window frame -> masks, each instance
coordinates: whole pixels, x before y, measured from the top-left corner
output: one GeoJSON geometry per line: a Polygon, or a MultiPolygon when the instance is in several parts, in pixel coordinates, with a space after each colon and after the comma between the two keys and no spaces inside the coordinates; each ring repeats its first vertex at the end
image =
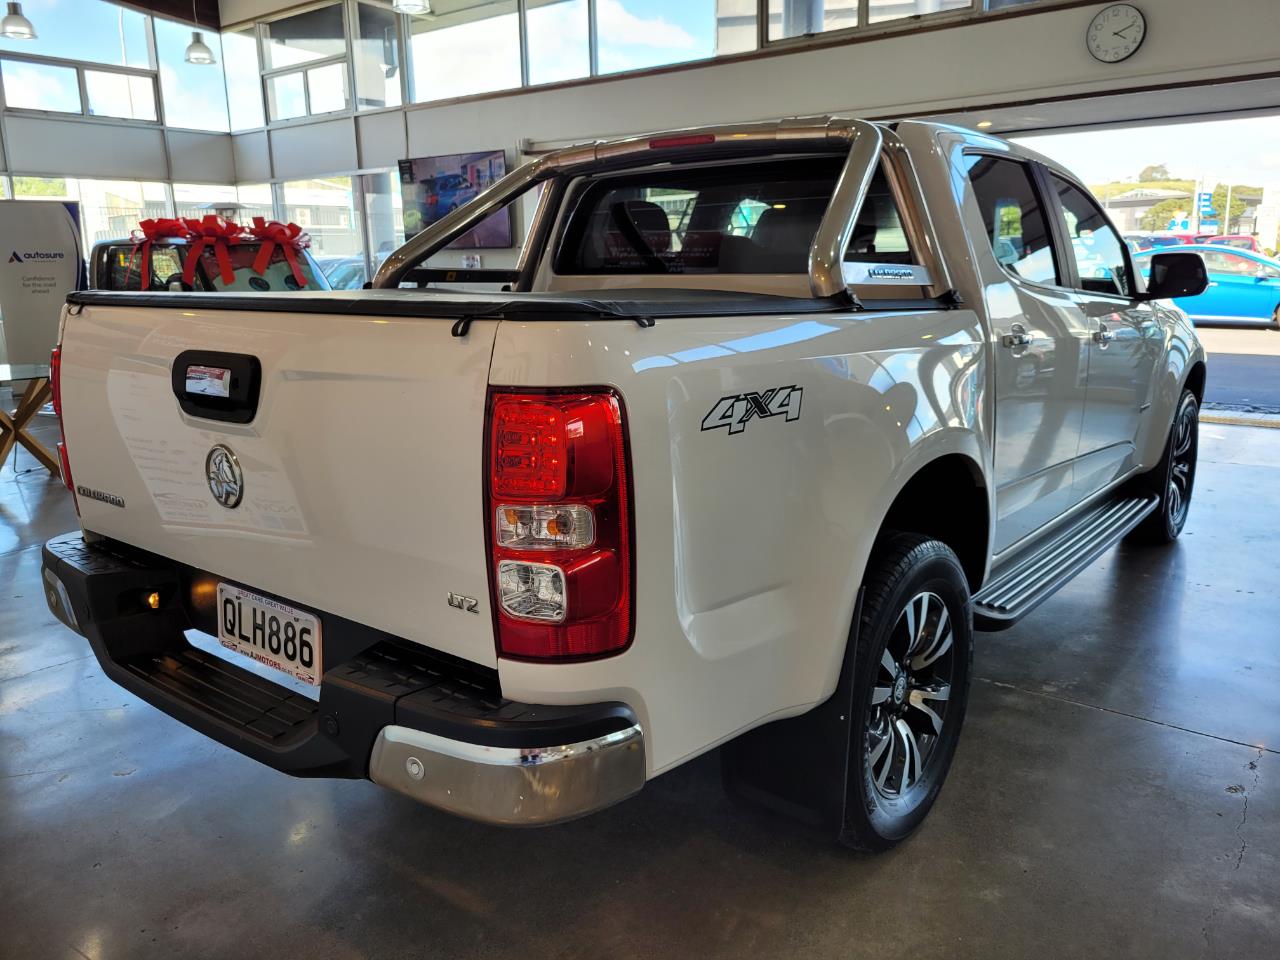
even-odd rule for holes
{"type": "Polygon", "coordinates": [[[1132,261],[1132,253],[1120,232],[1101,205],[1088,189],[1075,177],[1060,169],[1048,166],[1038,161],[1031,161],[1041,179],[1041,192],[1050,198],[1050,206],[1053,211],[1053,228],[1061,260],[1067,267],[1068,289],[1074,293],[1094,298],[1101,298],[1132,304],[1143,291],[1132,261]],[[1130,294],[1100,292],[1083,287],[1061,198],[1052,183],[1054,177],[1076,188],[1092,204],[1115,235],[1118,241],[1130,289],[1130,294]]]}
{"type": "MultiPolygon", "coordinates": [[[[95,122],[134,124],[142,124],[152,127],[165,125],[164,107],[160,89],[158,69],[138,68],[44,56],[13,51],[6,49],[0,52],[0,110],[17,115],[53,118],[82,117],[95,122]],[[4,91],[3,65],[5,61],[68,69],[75,71],[80,107],[78,112],[14,106],[8,104],[4,91]],[[155,119],[142,119],[91,113],[86,73],[109,73],[148,80],[152,91],[155,119]]],[[[147,33],[152,62],[156,62],[154,34],[150,17],[148,17],[147,33]]]]}

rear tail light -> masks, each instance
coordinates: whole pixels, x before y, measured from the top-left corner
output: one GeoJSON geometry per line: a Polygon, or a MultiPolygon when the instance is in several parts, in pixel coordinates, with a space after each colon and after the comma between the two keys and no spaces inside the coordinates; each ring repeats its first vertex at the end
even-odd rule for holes
{"type": "Polygon", "coordinates": [[[79,513],[78,499],[76,498],[65,437],[65,430],[62,425],[61,354],[60,344],[53,348],[50,360],[50,382],[53,407],[58,418],[61,439],[57,446],[60,468],[64,484],[72,493],[77,512],[79,513]]]}
{"type": "Polygon", "coordinates": [[[633,628],[630,492],[623,411],[618,398],[612,391],[491,392],[489,412],[487,509],[492,597],[496,613],[499,653],[505,657],[527,659],[582,659],[617,653],[629,644],[633,628]]]}

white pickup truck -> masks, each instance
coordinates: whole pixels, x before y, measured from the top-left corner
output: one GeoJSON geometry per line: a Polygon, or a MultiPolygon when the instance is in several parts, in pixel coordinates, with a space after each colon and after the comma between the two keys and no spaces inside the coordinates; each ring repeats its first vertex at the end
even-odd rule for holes
{"type": "Polygon", "coordinates": [[[1183,528],[1192,491],[1205,355],[1183,315],[1157,301],[1202,290],[1206,271],[1195,254],[1156,254],[1148,289],[1107,216],[1072,175],[1047,159],[993,137],[924,122],[881,124],[827,117],[691,130],[566,148],[527,163],[393,253],[368,291],[268,295],[81,292],[70,297],[54,367],[66,472],[84,527],[46,544],[43,575],[52,612],[87,638],[107,675],[142,699],[230,747],[295,776],[361,777],[457,814],[503,824],[551,823],[593,812],[637,793],[647,781],[721,744],[727,786],[856,848],[881,850],[908,835],[934,803],[954,755],[967,701],[974,630],[1014,623],[1126,534],[1167,543],[1183,528]],[[517,269],[460,274],[430,268],[427,259],[488,215],[536,197],[517,269]],[[490,284],[490,293],[420,287],[448,279],[490,284]]]}

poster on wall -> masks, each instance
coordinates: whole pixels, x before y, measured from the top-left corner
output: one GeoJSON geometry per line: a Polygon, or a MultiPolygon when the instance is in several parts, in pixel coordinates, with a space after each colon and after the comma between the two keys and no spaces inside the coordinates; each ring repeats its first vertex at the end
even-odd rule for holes
{"type": "MultiPolygon", "coordinates": [[[[505,151],[490,151],[419,158],[399,161],[405,235],[407,240],[489,187],[506,173],[505,151]]],[[[507,248],[512,247],[512,224],[510,207],[493,214],[449,245],[454,249],[507,248]]]]}
{"type": "Polygon", "coordinates": [[[57,339],[61,310],[68,293],[80,287],[84,268],[80,253],[80,211],[79,202],[0,200],[0,364],[47,364],[57,339]]]}

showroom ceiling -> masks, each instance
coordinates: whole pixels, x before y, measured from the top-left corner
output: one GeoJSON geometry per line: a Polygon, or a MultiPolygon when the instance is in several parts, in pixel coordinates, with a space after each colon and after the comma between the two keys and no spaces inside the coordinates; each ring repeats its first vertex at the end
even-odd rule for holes
{"type": "Polygon", "coordinates": [[[221,22],[218,0],[163,0],[131,0],[130,6],[171,19],[192,23],[198,22],[203,29],[219,29],[221,22]]]}

